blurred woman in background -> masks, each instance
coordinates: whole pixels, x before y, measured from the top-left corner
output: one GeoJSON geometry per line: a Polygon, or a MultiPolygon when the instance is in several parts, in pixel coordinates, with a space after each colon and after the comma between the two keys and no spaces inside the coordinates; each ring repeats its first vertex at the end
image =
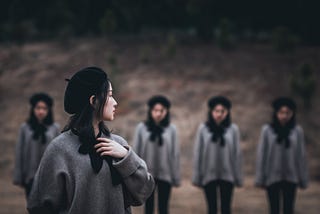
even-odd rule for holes
{"type": "Polygon", "coordinates": [[[280,97],[272,102],[273,111],[272,122],[263,126],[260,137],[260,141],[257,153],[256,176],[256,186],[265,188],[267,192],[270,210],[270,214],[276,214],[280,213],[280,205],[281,199],[283,204],[283,214],[290,214],[294,213],[294,207],[296,191],[297,187],[306,188],[308,183],[305,145],[303,128],[296,124],[296,104],[292,99],[285,97],[280,97]]]}
{"type": "MultiPolygon", "coordinates": [[[[180,186],[180,157],[179,155],[180,151],[176,128],[170,121],[170,102],[165,96],[158,95],[149,99],[148,104],[148,113],[147,120],[143,123],[139,123],[135,131],[133,144],[135,150],[140,157],[145,160],[151,173],[155,179],[158,192],[158,206],[159,214],[165,214],[169,213],[169,199],[172,186],[180,186]]],[[[153,193],[146,202],[145,207],[145,213],[150,214],[154,213],[154,191],[153,193]]]]}
{"type": "Polygon", "coordinates": [[[217,210],[218,192],[220,193],[221,211],[222,214],[230,214],[231,210],[232,198],[234,186],[242,186],[243,181],[242,174],[242,155],[240,145],[240,135],[238,125],[231,123],[231,102],[226,97],[220,96],[209,98],[208,105],[209,110],[207,122],[199,126],[196,136],[194,151],[194,164],[192,181],[194,185],[204,189],[208,207],[208,214],[215,214],[219,212],[217,210]]]}
{"type": "Polygon", "coordinates": [[[18,136],[18,141],[16,145],[16,151],[14,171],[13,183],[24,188],[27,197],[28,197],[33,183],[33,180],[43,154],[45,150],[49,143],[54,138],[60,133],[58,124],[54,122],[52,110],[53,103],[53,99],[47,94],[43,93],[36,93],[31,97],[29,101],[31,106],[30,113],[29,117],[26,122],[21,125],[20,130],[18,136]]]}

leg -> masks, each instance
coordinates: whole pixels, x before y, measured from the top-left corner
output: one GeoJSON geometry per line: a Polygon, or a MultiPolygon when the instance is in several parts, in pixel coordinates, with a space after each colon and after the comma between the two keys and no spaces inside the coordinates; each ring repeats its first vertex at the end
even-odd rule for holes
{"type": "Polygon", "coordinates": [[[155,189],[150,196],[146,201],[145,206],[145,214],[153,214],[154,208],[154,199],[155,189]]]}
{"type": "Polygon", "coordinates": [[[269,213],[272,214],[279,214],[279,210],[280,192],[280,183],[276,183],[267,187],[267,192],[269,204],[269,213]]]}
{"type": "Polygon", "coordinates": [[[212,181],[204,187],[206,199],[207,201],[208,210],[208,214],[216,214],[217,212],[217,181],[212,181]]]}
{"type": "Polygon", "coordinates": [[[169,201],[171,190],[171,184],[167,182],[163,181],[158,181],[158,202],[159,214],[168,214],[169,212],[169,201]]]}
{"type": "Polygon", "coordinates": [[[294,212],[294,207],[296,191],[297,185],[293,183],[284,181],[283,184],[283,213],[286,214],[293,214],[294,212]]]}
{"type": "Polygon", "coordinates": [[[222,181],[219,181],[219,185],[221,202],[221,213],[224,214],[231,214],[231,204],[233,192],[234,186],[231,182],[224,181],[220,180],[222,181]]]}

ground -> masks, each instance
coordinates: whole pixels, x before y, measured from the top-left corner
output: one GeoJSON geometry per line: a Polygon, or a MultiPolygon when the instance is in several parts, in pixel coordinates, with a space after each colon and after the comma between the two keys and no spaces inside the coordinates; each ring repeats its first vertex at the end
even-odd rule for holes
{"type": "MultiPolygon", "coordinates": [[[[308,161],[311,182],[308,190],[299,190],[297,196],[296,213],[316,214],[320,209],[320,179],[319,134],[320,123],[315,115],[319,115],[319,99],[313,99],[313,109],[304,109],[301,100],[291,93],[288,81],[292,72],[305,62],[312,64],[316,72],[317,83],[319,83],[320,57],[320,47],[299,47],[295,52],[283,55],[275,53],[268,44],[241,44],[233,51],[222,51],[214,45],[195,42],[177,44],[175,53],[167,52],[167,44],[161,40],[146,40],[86,38],[62,41],[36,42],[22,45],[8,44],[0,44],[0,96],[2,141],[0,145],[0,214],[26,213],[24,193],[21,189],[12,185],[12,171],[14,163],[14,150],[18,127],[27,118],[29,112],[28,99],[33,92],[44,91],[52,95],[55,101],[54,108],[55,120],[63,126],[67,122],[68,116],[63,110],[63,95],[66,83],[63,79],[68,78],[76,71],[84,66],[95,65],[104,68],[109,74],[115,90],[115,96],[119,104],[115,121],[108,124],[114,132],[121,135],[130,143],[136,124],[146,118],[146,99],[155,94],[165,94],[172,102],[172,121],[177,127],[181,144],[181,161],[183,181],[181,187],[173,189],[170,205],[171,213],[206,213],[206,206],[203,191],[191,185],[192,151],[197,126],[206,119],[206,101],[213,95],[221,94],[229,97],[233,101],[232,120],[239,125],[241,133],[241,147],[243,152],[245,179],[244,187],[235,190],[233,207],[234,213],[267,213],[267,203],[264,191],[253,186],[254,180],[255,153],[261,126],[269,120],[271,112],[270,103],[273,98],[280,95],[294,96],[298,103],[298,120],[305,130],[307,139],[308,161]]],[[[142,213],[142,207],[133,209],[134,213],[142,213]]],[[[319,87],[314,96],[319,97],[319,87]]]]}

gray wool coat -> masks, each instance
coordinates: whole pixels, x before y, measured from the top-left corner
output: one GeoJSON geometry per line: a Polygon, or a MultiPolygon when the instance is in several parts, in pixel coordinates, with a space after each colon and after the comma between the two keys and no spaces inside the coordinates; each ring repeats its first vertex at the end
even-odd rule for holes
{"type": "Polygon", "coordinates": [[[134,149],[141,158],[145,160],[148,166],[150,172],[154,178],[167,182],[174,186],[179,186],[181,182],[180,171],[180,148],[177,133],[176,127],[172,124],[165,128],[163,134],[162,132],[163,143],[161,146],[156,142],[151,142],[149,138],[150,138],[150,133],[147,127],[144,123],[139,123],[136,128],[134,136],[133,145],[134,149]]]}
{"type": "Polygon", "coordinates": [[[212,181],[217,180],[222,180],[230,182],[238,186],[242,186],[243,182],[242,167],[242,154],[240,146],[240,135],[238,126],[235,124],[230,125],[227,129],[224,135],[225,141],[225,146],[221,146],[219,142],[215,143],[211,141],[212,134],[208,128],[205,124],[201,124],[198,129],[196,136],[194,148],[193,171],[192,183],[196,186],[203,187],[212,181]]]}
{"type": "Polygon", "coordinates": [[[292,129],[289,136],[290,142],[290,147],[285,149],[284,143],[280,144],[275,141],[277,137],[272,128],[268,123],[262,127],[260,138],[260,140],[257,151],[256,172],[256,177],[255,184],[258,186],[268,186],[276,182],[282,181],[286,181],[291,182],[297,184],[301,188],[306,188],[308,184],[308,172],[307,168],[306,155],[304,135],[303,130],[301,126],[297,125],[292,129]]]}
{"type": "Polygon", "coordinates": [[[34,177],[38,167],[43,154],[48,145],[54,138],[60,134],[59,124],[55,123],[49,126],[47,126],[47,130],[45,134],[46,138],[45,144],[42,144],[39,139],[36,140],[32,138],[33,132],[29,124],[23,123],[20,128],[17,141],[15,155],[15,163],[13,173],[13,182],[15,185],[24,186],[27,184],[29,184],[34,177]]]}
{"type": "Polygon", "coordinates": [[[111,134],[111,139],[128,148],[128,154],[121,160],[113,160],[113,165],[123,179],[123,183],[118,185],[113,186],[110,174],[110,169],[106,161],[103,161],[103,165],[99,173],[95,173],[91,166],[90,158],[88,154],[80,154],[78,150],[81,144],[77,136],[70,131],[67,131],[58,136],[48,147],[41,162],[35,178],[33,187],[27,204],[27,208],[30,213],[45,213],[92,214],[120,214],[131,213],[130,205],[135,206],[143,204],[153,191],[154,185],[154,181],[152,177],[148,172],[145,162],[137,156],[122,137],[111,134]]]}

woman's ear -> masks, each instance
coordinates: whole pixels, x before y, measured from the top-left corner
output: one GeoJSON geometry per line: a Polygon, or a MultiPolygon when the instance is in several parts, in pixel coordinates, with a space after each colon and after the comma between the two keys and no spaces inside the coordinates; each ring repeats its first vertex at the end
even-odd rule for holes
{"type": "Polygon", "coordinates": [[[93,108],[95,105],[95,103],[96,99],[94,95],[92,95],[89,99],[90,104],[93,108]]]}

